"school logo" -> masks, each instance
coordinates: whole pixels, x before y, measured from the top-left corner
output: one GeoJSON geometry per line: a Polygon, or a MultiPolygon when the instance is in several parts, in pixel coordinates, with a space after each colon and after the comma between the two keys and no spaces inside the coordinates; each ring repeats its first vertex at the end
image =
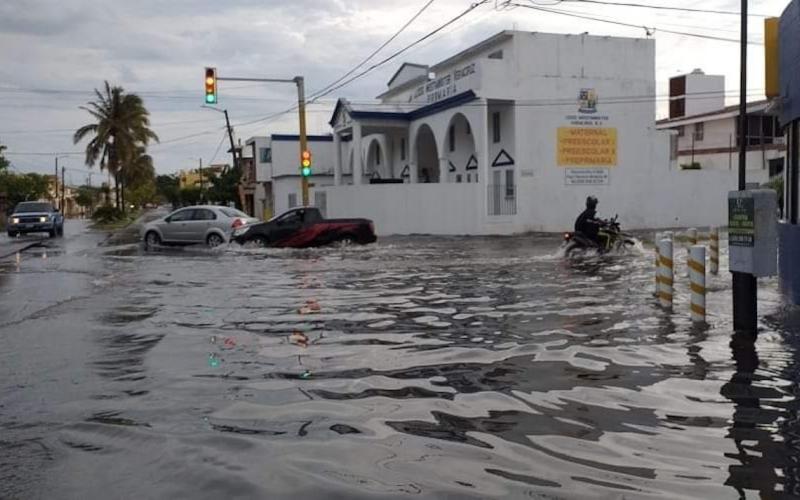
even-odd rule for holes
{"type": "Polygon", "coordinates": [[[595,89],[590,89],[586,88],[580,90],[578,98],[579,108],[579,113],[586,113],[584,114],[595,113],[597,110],[597,103],[598,97],[595,89]]]}

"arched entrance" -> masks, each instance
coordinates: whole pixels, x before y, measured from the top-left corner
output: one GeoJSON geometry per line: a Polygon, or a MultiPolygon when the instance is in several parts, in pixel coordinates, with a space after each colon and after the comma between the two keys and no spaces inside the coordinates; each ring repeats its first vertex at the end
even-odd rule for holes
{"type": "Polygon", "coordinates": [[[370,142],[367,150],[366,169],[367,178],[387,178],[391,177],[388,167],[385,150],[381,147],[381,143],[378,138],[374,138],[370,142]]]}
{"type": "Polygon", "coordinates": [[[427,124],[423,124],[417,131],[416,142],[416,158],[417,160],[418,182],[423,183],[437,183],[440,181],[439,160],[438,151],[434,134],[432,130],[427,124]]]}
{"type": "Polygon", "coordinates": [[[471,125],[465,115],[459,112],[451,118],[442,148],[448,161],[448,171],[443,175],[447,182],[478,182],[478,164],[474,138],[471,125]]]}

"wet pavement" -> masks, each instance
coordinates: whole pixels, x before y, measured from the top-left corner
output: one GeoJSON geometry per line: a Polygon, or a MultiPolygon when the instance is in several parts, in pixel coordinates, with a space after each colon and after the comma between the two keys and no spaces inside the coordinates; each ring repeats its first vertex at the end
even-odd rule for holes
{"type": "Polygon", "coordinates": [[[709,279],[709,328],[694,328],[688,320],[688,282],[681,250],[675,314],[660,311],[653,298],[652,253],[640,250],[625,256],[565,260],[559,256],[556,237],[448,238],[416,237],[386,238],[371,246],[305,250],[184,248],[144,252],[138,245],[118,244],[74,221],[63,238],[0,262],[0,498],[738,498],[789,498],[800,494],[798,392],[800,314],[781,305],[774,280],[761,280],[761,331],[757,340],[731,333],[729,276],[709,279]]]}

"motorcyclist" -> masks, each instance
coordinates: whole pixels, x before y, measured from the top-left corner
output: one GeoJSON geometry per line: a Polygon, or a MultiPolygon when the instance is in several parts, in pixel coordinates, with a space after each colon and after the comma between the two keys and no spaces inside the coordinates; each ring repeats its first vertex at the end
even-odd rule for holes
{"type": "MultiPolygon", "coordinates": [[[[601,236],[599,233],[600,228],[606,223],[600,219],[596,218],[596,208],[599,200],[594,196],[589,196],[586,200],[586,209],[580,214],[576,220],[574,229],[576,233],[580,233],[590,240],[597,244],[601,248],[605,248],[607,241],[601,241],[601,236]]],[[[607,237],[602,239],[607,240],[607,237]]]]}

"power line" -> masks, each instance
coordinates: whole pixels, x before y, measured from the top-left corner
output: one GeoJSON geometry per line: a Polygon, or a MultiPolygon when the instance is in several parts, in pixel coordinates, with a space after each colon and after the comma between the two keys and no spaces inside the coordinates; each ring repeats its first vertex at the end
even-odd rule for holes
{"type": "Polygon", "coordinates": [[[227,137],[227,132],[224,132],[220,141],[211,159],[208,163],[209,163],[210,166],[215,160],[224,141],[227,137]]]}
{"type": "Polygon", "coordinates": [[[338,79],[319,90],[311,93],[313,101],[313,96],[320,93],[337,84],[352,74],[374,57],[378,53],[393,41],[425,11],[435,0],[428,0],[405,24],[388,39],[359,63],[338,79]]]}
{"type": "MultiPolygon", "coordinates": [[[[642,4],[630,2],[613,2],[605,0],[561,0],[568,2],[586,3],[606,5],[654,9],[695,13],[714,14],[729,15],[740,16],[741,12],[682,7],[658,5],[642,4]]],[[[770,16],[759,14],[748,13],[748,17],[758,17],[765,18],[770,16]]]]}
{"type": "MultiPolygon", "coordinates": [[[[643,25],[639,25],[618,21],[605,19],[573,12],[553,9],[524,4],[515,4],[516,6],[539,11],[549,13],[562,15],[570,17],[601,22],[645,30],[646,34],[649,36],[653,34],[657,31],[676,35],[693,37],[726,42],[741,43],[738,39],[727,38],[701,34],[663,29],[654,26],[650,27],[643,25]]],[[[748,42],[748,44],[755,45],[763,45],[763,43],[755,42],[748,42]]]]}
{"type": "MultiPolygon", "coordinates": [[[[481,0],[472,4],[466,9],[459,14],[432,31],[399,50],[395,52],[357,74],[342,82],[325,90],[312,97],[309,101],[313,102],[322,97],[351,83],[378,68],[439,32],[456,22],[471,12],[478,7],[488,2],[490,0],[481,0]]],[[[233,125],[236,126],[244,126],[271,120],[280,116],[291,112],[297,109],[297,104],[286,110],[268,115],[260,119],[233,125]]]]}

